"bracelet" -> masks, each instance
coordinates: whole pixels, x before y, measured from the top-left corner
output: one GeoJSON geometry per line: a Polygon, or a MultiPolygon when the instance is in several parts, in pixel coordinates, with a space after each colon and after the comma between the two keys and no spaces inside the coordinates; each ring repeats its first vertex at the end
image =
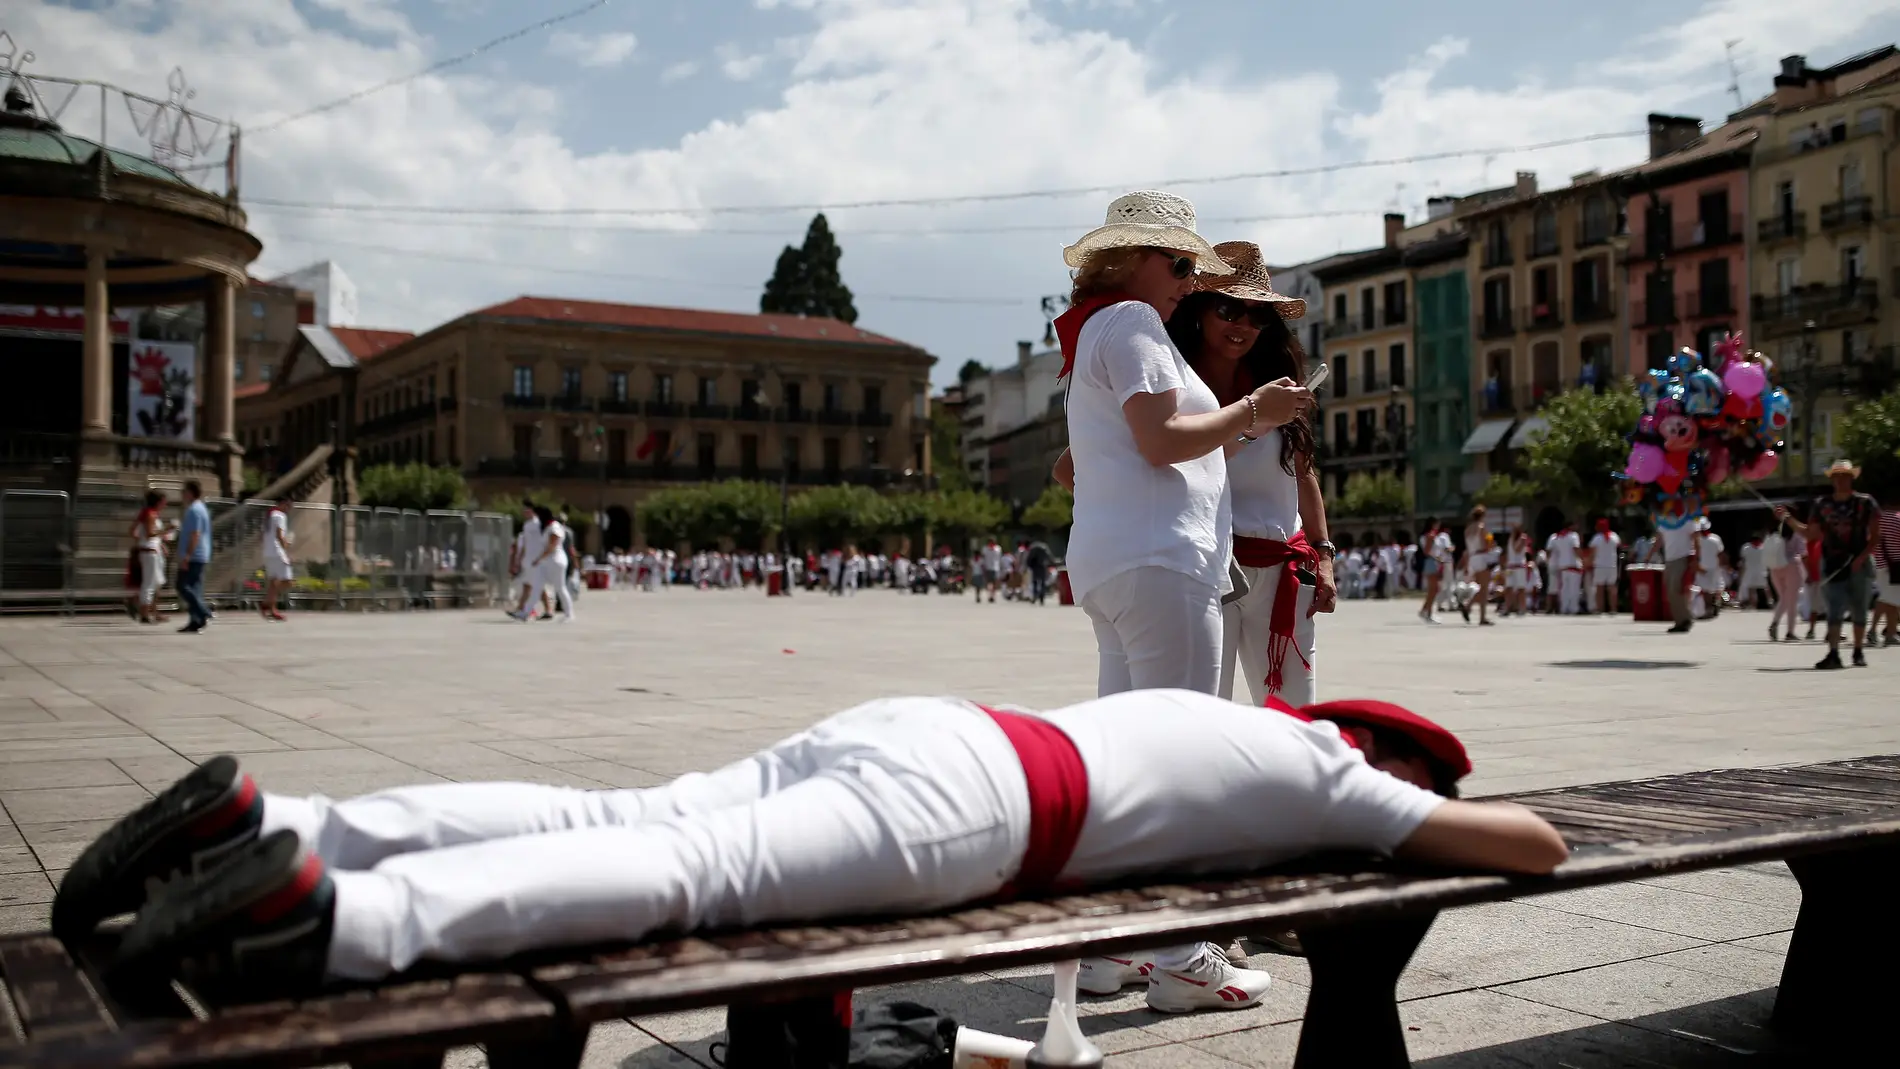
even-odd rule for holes
{"type": "Polygon", "coordinates": [[[1257,406],[1250,393],[1243,396],[1243,400],[1248,404],[1250,417],[1249,422],[1240,434],[1238,440],[1247,443],[1257,442],[1257,437],[1248,435],[1246,431],[1253,429],[1257,423],[1257,406]]]}

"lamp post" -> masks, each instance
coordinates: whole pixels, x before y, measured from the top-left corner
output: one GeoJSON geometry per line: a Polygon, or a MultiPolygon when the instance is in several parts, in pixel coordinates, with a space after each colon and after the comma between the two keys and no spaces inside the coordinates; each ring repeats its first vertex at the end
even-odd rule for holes
{"type": "Polygon", "coordinates": [[[779,478],[781,502],[780,531],[780,566],[785,569],[784,592],[790,594],[790,552],[788,522],[789,502],[789,477],[788,456],[783,435],[782,424],[777,407],[768,404],[769,399],[762,388],[765,375],[774,369],[760,368],[758,372],[761,384],[751,398],[752,402],[767,411],[770,425],[779,432],[780,450],[779,478]]]}
{"type": "Polygon", "coordinates": [[[1814,343],[1814,336],[1817,325],[1813,319],[1804,320],[1802,331],[1802,356],[1800,370],[1802,398],[1802,452],[1803,456],[1802,473],[1804,481],[1811,479],[1813,466],[1812,449],[1814,414],[1814,393],[1813,386],[1816,358],[1814,343]]]}

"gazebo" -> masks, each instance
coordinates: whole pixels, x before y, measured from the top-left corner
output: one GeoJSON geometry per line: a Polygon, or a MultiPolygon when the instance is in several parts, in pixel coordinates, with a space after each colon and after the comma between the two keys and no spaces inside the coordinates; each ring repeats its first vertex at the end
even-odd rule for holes
{"type": "Polygon", "coordinates": [[[0,391],[0,459],[11,477],[37,467],[46,486],[55,470],[78,496],[87,482],[123,487],[199,478],[210,494],[231,494],[241,482],[242,451],[233,435],[233,368],[237,293],[262,246],[247,228],[236,190],[236,131],[216,123],[228,135],[219,193],[187,177],[204,169],[183,167],[178,138],[196,139],[215,122],[183,108],[183,78],[174,71],[171,100],[159,101],[94,82],[26,75],[20,70],[31,57],[0,35],[0,315],[0,354],[4,354],[8,386],[0,391]],[[163,427],[134,417],[133,374],[157,361],[155,348],[135,357],[137,310],[197,303],[204,305],[202,351],[163,372],[162,389],[173,393],[163,427]],[[155,147],[152,158],[106,147],[105,121],[120,102],[155,147]],[[55,119],[76,98],[89,103],[96,97],[101,133],[97,142],[66,131],[55,119]]]}

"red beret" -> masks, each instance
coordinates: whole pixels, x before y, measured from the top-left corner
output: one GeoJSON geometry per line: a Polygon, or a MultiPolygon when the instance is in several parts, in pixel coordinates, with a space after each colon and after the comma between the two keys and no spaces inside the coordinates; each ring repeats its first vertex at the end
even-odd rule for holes
{"type": "Polygon", "coordinates": [[[1312,704],[1296,709],[1276,696],[1269,696],[1266,707],[1309,721],[1325,720],[1348,725],[1355,724],[1396,732],[1409,738],[1452,775],[1453,782],[1471,773],[1472,765],[1464,746],[1450,731],[1430,720],[1392,703],[1366,699],[1355,699],[1312,704]]]}

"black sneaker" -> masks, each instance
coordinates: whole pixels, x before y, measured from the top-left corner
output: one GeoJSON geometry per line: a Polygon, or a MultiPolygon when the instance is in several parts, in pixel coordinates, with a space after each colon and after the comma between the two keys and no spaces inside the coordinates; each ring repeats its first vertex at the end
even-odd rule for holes
{"type": "Polygon", "coordinates": [[[1856,667],[1867,667],[1867,662],[1864,653],[1862,649],[1856,649],[1852,651],[1851,663],[1856,667]]]}
{"type": "Polygon", "coordinates": [[[216,1003],[256,1002],[309,996],[321,990],[334,926],[335,888],[321,860],[305,850],[294,831],[282,830],[249,843],[210,874],[188,878],[149,900],[125,933],[110,972],[116,977],[174,976],[216,1003]]]}
{"type": "Polygon", "coordinates": [[[162,882],[179,876],[209,872],[234,851],[256,837],[262,818],[263,798],[248,775],[243,775],[235,758],[225,754],[207,761],[112,826],[84,850],[63,877],[50,913],[53,932],[68,943],[84,938],[106,918],[139,909],[147,898],[149,881],[162,882]]]}
{"type": "Polygon", "coordinates": [[[1692,623],[1687,621],[1673,625],[1666,633],[1675,634],[1686,633],[1690,631],[1692,627],[1692,623]]]}
{"type": "Polygon", "coordinates": [[[1842,669],[1844,666],[1838,651],[1831,649],[1825,657],[1814,666],[1818,670],[1825,670],[1842,669]]]}
{"type": "Polygon", "coordinates": [[[177,632],[183,634],[198,634],[203,632],[205,624],[200,623],[195,623],[186,625],[177,629],[177,632]]]}

